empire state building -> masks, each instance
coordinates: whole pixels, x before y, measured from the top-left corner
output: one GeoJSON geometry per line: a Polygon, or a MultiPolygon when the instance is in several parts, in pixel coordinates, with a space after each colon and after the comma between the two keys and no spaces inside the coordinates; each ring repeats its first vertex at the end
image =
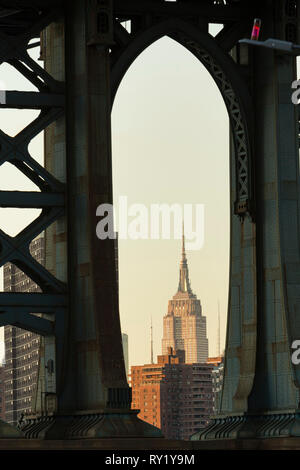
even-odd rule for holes
{"type": "Polygon", "coordinates": [[[202,309],[200,301],[192,291],[190,285],[187,260],[185,250],[185,239],[183,233],[182,242],[182,253],[179,274],[179,283],[177,292],[168,303],[168,313],[164,316],[163,325],[162,354],[164,355],[168,354],[168,348],[171,347],[175,350],[185,350],[185,363],[197,363],[206,362],[208,355],[208,342],[206,330],[206,317],[202,315],[202,309]]]}

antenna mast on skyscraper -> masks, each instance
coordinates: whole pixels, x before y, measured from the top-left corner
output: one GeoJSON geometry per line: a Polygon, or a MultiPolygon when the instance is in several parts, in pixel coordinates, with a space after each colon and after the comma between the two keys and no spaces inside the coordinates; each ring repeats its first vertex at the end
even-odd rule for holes
{"type": "Polygon", "coordinates": [[[218,335],[217,339],[218,349],[217,356],[220,356],[220,303],[218,299],[218,335]]]}
{"type": "Polygon", "coordinates": [[[151,364],[155,363],[154,362],[153,357],[153,332],[152,319],[152,315],[151,318],[151,335],[150,333],[151,339],[151,364]]]}

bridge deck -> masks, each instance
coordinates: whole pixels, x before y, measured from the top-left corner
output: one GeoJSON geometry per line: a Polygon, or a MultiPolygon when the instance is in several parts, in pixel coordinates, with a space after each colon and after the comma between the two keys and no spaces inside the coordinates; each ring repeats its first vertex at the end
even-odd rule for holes
{"type": "Polygon", "coordinates": [[[300,438],[284,438],[262,439],[234,439],[203,441],[184,441],[168,440],[156,438],[140,439],[121,439],[115,438],[113,439],[93,439],[71,440],[49,440],[45,441],[41,440],[9,439],[0,439],[0,451],[5,450],[105,450],[109,451],[124,450],[185,450],[189,451],[214,450],[300,450],[300,438]]]}

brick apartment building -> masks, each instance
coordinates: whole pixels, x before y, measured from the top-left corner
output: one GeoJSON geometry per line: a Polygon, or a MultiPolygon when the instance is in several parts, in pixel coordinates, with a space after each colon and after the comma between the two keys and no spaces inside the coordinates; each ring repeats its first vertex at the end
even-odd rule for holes
{"type": "Polygon", "coordinates": [[[139,418],[161,429],[164,436],[170,439],[188,440],[191,435],[207,425],[213,410],[213,398],[211,373],[214,366],[206,363],[185,364],[185,351],[174,352],[170,346],[167,355],[158,356],[157,363],[131,367],[131,383],[133,399],[132,404],[132,409],[140,409],[139,418]]]}

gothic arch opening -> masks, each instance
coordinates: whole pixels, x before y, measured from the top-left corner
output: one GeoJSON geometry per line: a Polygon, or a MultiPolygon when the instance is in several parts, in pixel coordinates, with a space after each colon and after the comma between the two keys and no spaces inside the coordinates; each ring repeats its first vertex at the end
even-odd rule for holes
{"type": "MultiPolygon", "coordinates": [[[[192,291],[201,302],[202,312],[207,319],[207,330],[209,342],[209,356],[215,356],[219,354],[218,335],[218,300],[220,305],[221,331],[220,354],[225,346],[226,319],[228,302],[230,213],[229,190],[229,120],[224,101],[214,81],[206,69],[195,56],[170,38],[164,37],[151,45],[137,58],[127,72],[118,90],[114,104],[112,116],[113,146],[113,177],[114,199],[117,220],[120,197],[127,197],[128,223],[134,219],[130,210],[133,204],[143,204],[151,214],[151,204],[203,204],[205,213],[204,244],[200,250],[186,250],[192,291]]],[[[163,318],[167,312],[168,302],[177,291],[181,250],[181,239],[152,240],[149,227],[149,239],[119,239],[119,287],[121,328],[129,337],[129,365],[139,365],[151,362],[151,317],[153,322],[154,356],[162,354],[163,318]]]]}

